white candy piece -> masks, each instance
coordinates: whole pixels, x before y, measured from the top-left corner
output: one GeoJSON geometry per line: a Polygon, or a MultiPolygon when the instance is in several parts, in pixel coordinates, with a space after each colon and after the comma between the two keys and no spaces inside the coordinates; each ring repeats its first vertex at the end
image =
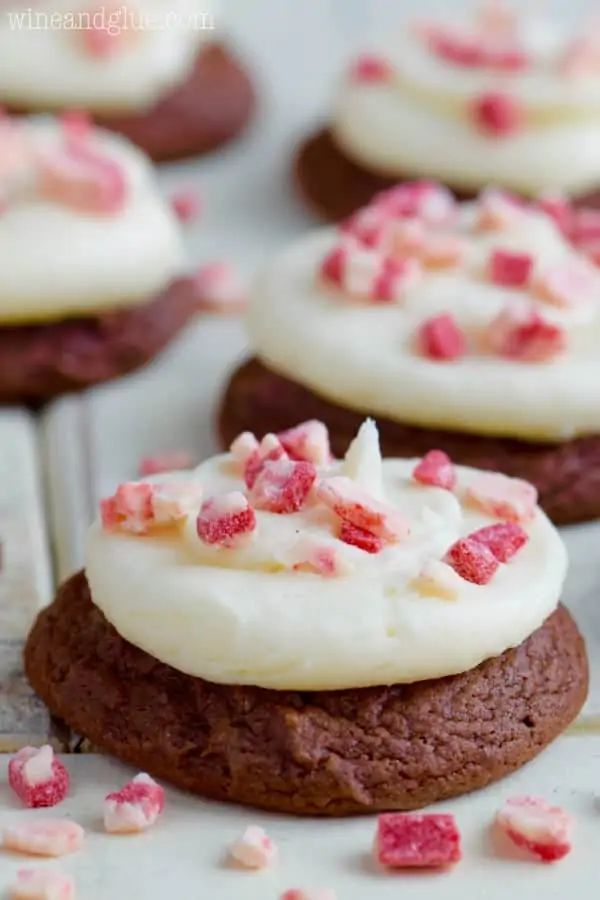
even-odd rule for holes
{"type": "Polygon", "coordinates": [[[10,893],[11,900],[75,900],[75,884],[71,877],[54,869],[46,868],[37,869],[23,869],[18,871],[16,881],[11,888],[10,893]]]}
{"type": "Polygon", "coordinates": [[[246,829],[241,838],[230,847],[230,854],[233,860],[245,868],[258,870],[267,868],[276,861],[278,854],[278,848],[261,827],[252,824],[246,829]]]}
{"type": "Polygon", "coordinates": [[[377,426],[372,419],[366,419],[360,428],[355,438],[350,445],[346,454],[339,474],[350,478],[360,487],[376,499],[381,500],[383,496],[383,483],[382,460],[377,426]]]}
{"type": "Polygon", "coordinates": [[[31,752],[24,764],[22,770],[24,779],[28,785],[33,786],[46,782],[54,777],[53,769],[54,753],[53,748],[49,745],[44,745],[39,748],[25,748],[31,752]]]}

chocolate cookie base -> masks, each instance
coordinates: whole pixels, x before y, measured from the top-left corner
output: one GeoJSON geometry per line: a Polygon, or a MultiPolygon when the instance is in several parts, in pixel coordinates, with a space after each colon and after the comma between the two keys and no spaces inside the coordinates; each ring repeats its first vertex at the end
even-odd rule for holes
{"type": "MultiPolygon", "coordinates": [[[[371,201],[374,195],[401,182],[415,180],[415,174],[390,178],[376,173],[351,160],[336,144],[330,128],[323,128],[309,137],[298,149],[294,161],[295,180],[304,199],[321,218],[336,222],[346,218],[371,201]]],[[[577,205],[600,208],[600,190],[577,199],[577,205]]],[[[459,200],[473,199],[478,192],[467,192],[447,184],[459,200]]]]}
{"type": "Polygon", "coordinates": [[[293,814],[338,816],[386,810],[410,810],[486,786],[531,760],[566,728],[579,712],[587,694],[588,670],[584,643],[568,611],[562,606],[522,645],[461,675],[412,684],[328,692],[279,691],[213,684],[178,672],[122,639],[93,603],[84,573],[77,573],[62,585],[53,604],[40,613],[25,646],[25,669],[33,687],[52,712],[95,745],[158,778],[211,799],[230,801],[293,814]]]}
{"type": "Polygon", "coordinates": [[[0,403],[23,403],[35,406],[61,394],[83,389],[128,373],[148,363],[181,331],[197,311],[197,293],[191,280],[179,279],[154,298],[141,305],[95,315],[62,320],[54,323],[0,327],[0,403]]]}
{"type": "MultiPolygon", "coordinates": [[[[248,124],[255,106],[254,92],[250,79],[233,54],[219,44],[200,49],[193,69],[186,81],[162,97],[154,106],[142,113],[120,114],[97,114],[93,116],[96,124],[121,134],[145,151],[154,162],[164,162],[207,153],[238,136],[248,124]]],[[[8,105],[7,111],[18,114],[33,111],[8,105]]]]}
{"type": "MultiPolygon", "coordinates": [[[[487,470],[498,471],[530,481],[539,490],[540,504],[555,523],[561,525],[600,518],[600,434],[558,443],[531,443],[507,438],[483,436],[404,424],[377,416],[382,451],[385,456],[409,458],[422,456],[432,448],[444,450],[456,463],[487,470]]],[[[369,410],[359,412],[328,401],[297,383],[275,373],[256,358],[245,363],[233,373],[221,403],[218,426],[223,446],[227,447],[238,434],[247,430],[259,435],[283,430],[308,419],[318,419],[328,426],[334,455],[343,456],[369,410]]]]}

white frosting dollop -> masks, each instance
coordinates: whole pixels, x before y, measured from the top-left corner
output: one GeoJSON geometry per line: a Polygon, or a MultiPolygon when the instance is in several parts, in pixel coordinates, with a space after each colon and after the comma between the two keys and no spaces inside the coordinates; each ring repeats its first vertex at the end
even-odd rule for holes
{"type": "MultiPolygon", "coordinates": [[[[168,204],[159,194],[154,172],[146,156],[120,137],[96,129],[92,137],[93,144],[121,166],[126,178],[127,194],[123,208],[114,214],[102,215],[81,212],[63,204],[43,200],[36,196],[19,198],[0,214],[0,257],[2,268],[0,283],[0,323],[7,325],[49,321],[143,303],[162,290],[182,267],[183,245],[179,224],[168,204]]],[[[25,126],[37,146],[51,146],[60,140],[60,124],[51,118],[35,117],[27,120],[25,126]]]]}
{"type": "MultiPolygon", "coordinates": [[[[381,416],[414,425],[533,440],[563,440],[600,431],[600,289],[593,302],[578,309],[560,310],[536,300],[525,290],[496,286],[483,276],[485,261],[493,247],[533,253],[540,264],[579,258],[548,217],[532,212],[509,232],[497,231],[469,235],[470,250],[463,265],[447,270],[431,270],[411,288],[402,304],[354,303],[323,286],[318,277],[321,261],[340,237],[334,229],[322,229],[301,238],[277,257],[256,283],[247,319],[252,346],[267,366],[329,400],[366,415],[381,416]],[[468,335],[485,329],[509,302],[518,298],[567,330],[569,348],[563,357],[544,363],[525,363],[472,350],[464,358],[448,363],[427,359],[415,348],[415,334],[424,319],[449,311],[468,335]]],[[[473,209],[467,205],[462,213],[466,234],[473,209]]]]}
{"type": "Polygon", "coordinates": [[[532,58],[532,66],[522,72],[497,74],[484,69],[461,68],[437,58],[417,36],[409,32],[388,38],[372,49],[374,54],[390,62],[396,72],[391,81],[362,83],[349,76],[343,79],[333,110],[332,126],[336,141],[346,154],[369,169],[393,177],[429,177],[472,192],[493,183],[533,197],[544,189],[562,190],[575,195],[597,187],[600,182],[600,75],[568,78],[555,65],[558,54],[564,52],[569,34],[559,35],[547,25],[527,28],[522,39],[532,58]],[[530,119],[520,131],[500,140],[479,133],[467,112],[473,100],[484,92],[506,92],[521,103],[530,119]]]}
{"type": "MultiPolygon", "coordinates": [[[[86,572],[94,602],[125,639],[182,672],[215,682],[297,690],[338,689],[419,680],[463,672],[525,640],[557,607],[566,571],[566,550],[556,530],[540,510],[524,527],[530,540],[507,565],[501,565],[487,585],[470,584],[439,560],[457,538],[496,521],[464,505],[465,489],[479,473],[459,468],[456,493],[415,484],[410,477],[416,461],[383,461],[383,499],[401,511],[411,525],[410,537],[373,555],[336,540],[328,512],[316,503],[288,516],[256,510],[257,527],[252,540],[238,549],[209,546],[197,539],[194,511],[178,531],[141,537],[103,530],[99,521],[92,526],[87,541],[86,572]],[[349,574],[332,578],[290,569],[297,544],[308,540],[336,543],[349,565],[349,574]],[[428,595],[415,586],[414,578],[431,565],[443,568],[454,599],[428,595]]],[[[244,488],[229,455],[204,462],[195,472],[175,477],[203,484],[205,496],[244,488]]],[[[324,475],[335,474],[341,465],[335,462],[324,475]]]]}
{"type": "Polygon", "coordinates": [[[115,53],[99,58],[88,53],[83,44],[81,31],[76,29],[80,13],[93,12],[108,24],[117,27],[117,7],[75,0],[40,0],[24,8],[22,4],[4,4],[0,18],[0,102],[22,106],[32,111],[58,110],[75,106],[99,112],[143,111],[176,85],[185,81],[192,68],[200,45],[215,38],[211,26],[214,3],[210,0],[140,0],[123,4],[134,38],[115,53]],[[75,24],[68,25],[69,13],[75,24]]]}

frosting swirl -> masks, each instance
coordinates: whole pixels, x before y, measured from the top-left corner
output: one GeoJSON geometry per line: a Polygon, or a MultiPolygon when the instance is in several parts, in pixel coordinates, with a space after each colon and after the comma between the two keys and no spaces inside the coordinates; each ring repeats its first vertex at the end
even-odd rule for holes
{"type": "MultiPolygon", "coordinates": [[[[178,670],[216,682],[255,685],[278,689],[337,689],[420,680],[464,671],[524,641],[557,606],[566,569],[566,552],[557,532],[535,504],[534,491],[526,484],[453,466],[448,460],[425,458],[416,470],[415,461],[381,460],[374,425],[365,424],[344,462],[332,461],[316,466],[316,483],[296,511],[277,512],[265,509],[255,486],[248,489],[248,461],[267,448],[250,450],[243,466],[235,454],[216,457],[189,473],[173,475],[169,485],[124,485],[102,505],[103,519],[92,526],[87,540],[86,571],[94,601],[123,637],[178,670]],[[495,523],[501,546],[473,547],[480,528],[495,523]],[[319,564],[333,547],[336,566],[319,564]],[[367,533],[379,542],[377,548],[363,540],[367,533]]],[[[272,471],[265,455],[262,473],[272,471]]]]}

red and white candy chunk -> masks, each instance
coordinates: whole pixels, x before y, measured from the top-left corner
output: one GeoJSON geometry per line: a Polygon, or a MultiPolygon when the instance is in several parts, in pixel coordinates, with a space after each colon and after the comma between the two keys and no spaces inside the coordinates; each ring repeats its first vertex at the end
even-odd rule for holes
{"type": "Polygon", "coordinates": [[[499,91],[485,93],[476,98],[472,104],[471,111],[473,122],[480,131],[491,138],[504,139],[512,136],[520,131],[523,125],[525,114],[519,102],[508,94],[499,91]]]}
{"type": "Polygon", "coordinates": [[[278,852],[277,846],[261,827],[252,824],[244,832],[240,839],[233,843],[230,849],[230,855],[234,861],[245,868],[258,870],[267,868],[277,860],[278,852]]]}
{"type": "Polygon", "coordinates": [[[534,261],[532,254],[502,249],[496,249],[491,252],[489,263],[489,275],[492,283],[500,286],[516,288],[527,287],[533,271],[534,261]]]}
{"type": "Polygon", "coordinates": [[[101,501],[100,508],[102,523],[105,529],[141,535],[146,534],[154,529],[172,526],[186,518],[190,511],[199,507],[202,496],[202,489],[200,485],[192,482],[171,482],[167,484],[152,484],[141,482],[132,482],[119,485],[114,495],[101,501]]]}
{"type": "Polygon", "coordinates": [[[10,890],[10,900],[75,900],[75,883],[71,876],[50,868],[40,868],[36,869],[22,869],[17,872],[16,880],[10,890]]]}
{"type": "Polygon", "coordinates": [[[259,442],[253,433],[249,432],[243,432],[233,441],[229,449],[234,460],[244,467],[247,462],[259,449],[259,442]]]}
{"type": "Polygon", "coordinates": [[[198,269],[194,276],[194,284],[197,300],[197,309],[223,314],[235,314],[245,311],[248,300],[248,292],[247,287],[238,272],[229,262],[216,261],[207,264],[198,269]]]}
{"type": "Polygon", "coordinates": [[[530,483],[518,478],[513,478],[497,473],[480,473],[473,481],[467,490],[467,499],[474,506],[483,512],[495,517],[518,523],[531,521],[535,517],[538,496],[536,488],[530,483]]]}
{"type": "Polygon", "coordinates": [[[403,258],[387,255],[378,250],[362,246],[355,241],[344,238],[325,258],[321,267],[321,276],[325,281],[353,299],[374,303],[392,303],[402,301],[421,273],[420,263],[414,258],[403,258]]]}
{"type": "Polygon", "coordinates": [[[322,481],[318,488],[319,499],[335,513],[343,521],[381,539],[387,543],[396,543],[408,538],[409,526],[404,516],[395,508],[377,500],[362,490],[349,478],[342,476],[336,476],[322,481]]]}
{"type": "Polygon", "coordinates": [[[544,267],[534,274],[531,285],[534,296],[546,303],[560,309],[575,309],[595,302],[600,292],[600,279],[589,263],[576,259],[544,267]]]}
{"type": "Polygon", "coordinates": [[[251,537],[256,528],[256,519],[255,514],[246,497],[239,490],[226,493],[206,499],[202,505],[196,521],[196,527],[198,536],[203,543],[228,548],[238,547],[245,544],[251,537]]]}
{"type": "Polygon", "coordinates": [[[283,458],[273,461],[267,461],[259,472],[249,493],[249,499],[256,509],[282,514],[291,514],[299,511],[306,503],[317,478],[317,472],[313,464],[305,461],[294,461],[287,458],[283,458]]]}
{"type": "Polygon", "coordinates": [[[450,191],[437,182],[428,180],[422,180],[400,184],[376,196],[370,207],[393,219],[420,219],[428,226],[443,227],[452,223],[456,217],[457,205],[454,196],[450,191]]]}
{"type": "Polygon", "coordinates": [[[163,811],[165,804],[165,790],[148,775],[141,773],[119,791],[110,793],[105,797],[103,814],[105,830],[110,833],[128,834],[142,832],[154,825],[163,811]]]}
{"type": "Polygon", "coordinates": [[[517,847],[525,850],[543,862],[550,863],[564,858],[571,850],[572,817],[559,807],[550,806],[544,799],[532,797],[516,797],[508,800],[496,815],[496,824],[517,847]]]}
{"type": "Polygon", "coordinates": [[[94,215],[116,215],[125,205],[128,189],[125,173],[119,163],[84,139],[73,139],[67,137],[59,148],[37,152],[38,192],[44,199],[72,207],[82,212],[94,215]]]}
{"type": "Polygon", "coordinates": [[[278,433],[277,437],[290,459],[298,461],[306,461],[318,466],[326,466],[331,460],[331,451],[327,426],[316,420],[310,420],[290,429],[278,433]]]}
{"type": "Polygon", "coordinates": [[[432,450],[427,453],[417,465],[413,471],[413,479],[419,483],[424,485],[440,487],[447,490],[452,491],[456,485],[457,478],[456,471],[451,459],[443,451],[437,450],[432,450]]]}
{"type": "Polygon", "coordinates": [[[238,438],[239,443],[234,441],[236,457],[241,460],[242,456],[246,456],[244,464],[244,480],[247,488],[252,488],[260,472],[266,463],[289,458],[278,437],[273,434],[266,434],[262,439],[257,447],[247,454],[252,444],[251,436],[247,433],[238,438]]]}
{"type": "Polygon", "coordinates": [[[470,540],[486,546],[500,563],[508,563],[529,540],[529,536],[520,525],[513,522],[504,522],[484,527],[469,535],[470,540]]]}
{"type": "Polygon", "coordinates": [[[417,348],[422,355],[430,359],[438,361],[453,361],[461,358],[467,353],[467,341],[464,333],[451,314],[447,313],[441,313],[422,322],[417,332],[417,348]]]}
{"type": "Polygon", "coordinates": [[[6,849],[26,855],[49,857],[60,857],[78,851],[83,847],[85,836],[83,828],[73,821],[66,819],[45,819],[37,821],[30,821],[3,828],[3,845],[6,849]]]}
{"type": "Polygon", "coordinates": [[[485,543],[479,542],[470,537],[465,537],[456,541],[447,552],[444,561],[454,569],[460,577],[469,582],[478,585],[484,585],[488,583],[496,572],[499,566],[498,560],[492,551],[485,543]]]}
{"type": "Polygon", "coordinates": [[[39,748],[29,747],[23,748],[9,761],[8,776],[9,785],[17,796],[27,807],[36,808],[55,806],[67,797],[69,790],[70,782],[67,770],[60,760],[56,759],[53,749],[49,744],[39,748]]]}
{"type": "Polygon", "coordinates": [[[454,816],[447,814],[410,814],[388,813],[379,816],[373,854],[381,865],[391,868],[433,868],[446,867],[459,862],[462,857],[460,834],[454,816]]]}
{"type": "Polygon", "coordinates": [[[524,363],[539,363],[551,361],[563,355],[567,347],[567,335],[564,329],[548,321],[539,312],[516,305],[508,305],[489,325],[485,339],[492,353],[524,363]]]}
{"type": "Polygon", "coordinates": [[[512,228],[522,220],[525,214],[525,207],[522,201],[507,192],[492,188],[488,188],[480,194],[475,207],[476,213],[475,227],[477,231],[502,231],[512,228]]]}
{"type": "Polygon", "coordinates": [[[365,54],[356,59],[352,64],[350,70],[350,79],[356,83],[376,83],[387,82],[393,77],[394,73],[393,67],[385,58],[371,54],[367,55],[365,54]]]}
{"type": "Polygon", "coordinates": [[[355,570],[352,562],[343,553],[340,547],[328,542],[319,540],[308,535],[300,538],[294,546],[292,552],[293,561],[292,566],[293,570],[311,572],[326,578],[343,577],[355,570]]]}

